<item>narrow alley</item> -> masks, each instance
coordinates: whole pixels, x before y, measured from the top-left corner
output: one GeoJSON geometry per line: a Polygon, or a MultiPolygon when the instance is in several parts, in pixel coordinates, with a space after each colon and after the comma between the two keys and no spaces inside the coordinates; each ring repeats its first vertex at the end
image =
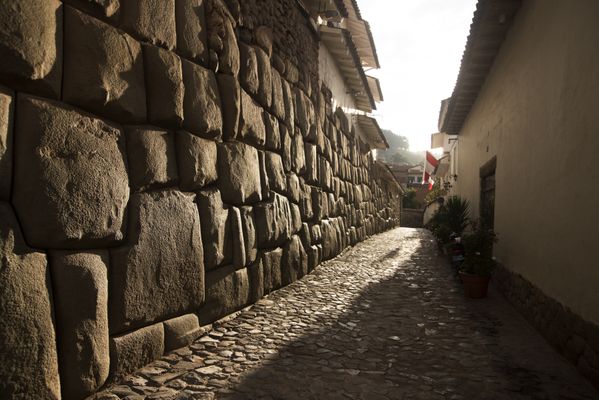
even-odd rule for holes
{"type": "Polygon", "coordinates": [[[597,399],[599,395],[575,370],[550,347],[498,293],[492,290],[486,300],[466,300],[452,268],[439,256],[431,235],[426,230],[399,228],[370,238],[320,266],[311,274],[271,294],[245,310],[215,324],[188,348],[181,349],[169,354],[93,398],[100,400],[135,399],[505,399],[597,399]]]}

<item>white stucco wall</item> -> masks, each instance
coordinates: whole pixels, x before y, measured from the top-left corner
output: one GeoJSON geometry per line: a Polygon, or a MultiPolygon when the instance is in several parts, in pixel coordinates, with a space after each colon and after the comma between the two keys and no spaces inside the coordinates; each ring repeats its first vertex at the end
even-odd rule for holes
{"type": "Polygon", "coordinates": [[[321,43],[319,51],[319,74],[320,78],[331,91],[333,95],[333,109],[340,107],[347,113],[351,114],[355,113],[356,105],[353,96],[348,93],[349,90],[345,83],[343,76],[337,65],[335,60],[324,44],[321,43]]]}
{"type": "Polygon", "coordinates": [[[458,180],[452,191],[468,198],[472,205],[474,215],[478,215],[479,199],[479,168],[493,157],[497,156],[496,179],[495,226],[499,239],[495,254],[505,266],[522,275],[545,293],[561,302],[585,319],[599,324],[599,256],[597,251],[599,215],[599,0],[526,0],[523,4],[477,100],[459,136],[458,180]]]}

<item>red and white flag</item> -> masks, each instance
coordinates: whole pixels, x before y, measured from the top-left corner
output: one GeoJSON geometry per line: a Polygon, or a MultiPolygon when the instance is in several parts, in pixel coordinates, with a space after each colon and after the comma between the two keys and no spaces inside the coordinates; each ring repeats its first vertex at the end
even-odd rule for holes
{"type": "Polygon", "coordinates": [[[425,163],[423,177],[423,184],[429,184],[429,190],[431,190],[433,186],[434,182],[431,178],[431,175],[435,172],[438,165],[439,165],[439,161],[428,151],[426,151],[425,158],[425,163]]]}

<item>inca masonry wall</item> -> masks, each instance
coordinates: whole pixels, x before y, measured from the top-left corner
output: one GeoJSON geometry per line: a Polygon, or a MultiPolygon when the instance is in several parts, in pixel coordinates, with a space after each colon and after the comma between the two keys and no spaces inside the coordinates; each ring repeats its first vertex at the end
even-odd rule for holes
{"type": "Polygon", "coordinates": [[[318,35],[295,0],[22,0],[0,2],[0,268],[0,399],[83,399],[108,383],[195,339],[201,326],[221,318],[296,280],[356,242],[399,223],[399,192],[359,139],[343,111],[331,109],[331,92],[321,84],[318,74],[318,35]]]}

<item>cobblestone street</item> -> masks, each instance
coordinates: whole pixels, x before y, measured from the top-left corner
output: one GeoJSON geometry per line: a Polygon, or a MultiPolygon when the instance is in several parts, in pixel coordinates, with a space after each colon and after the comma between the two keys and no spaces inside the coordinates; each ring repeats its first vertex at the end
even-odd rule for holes
{"type": "Polygon", "coordinates": [[[599,394],[565,361],[493,290],[485,300],[468,300],[464,298],[460,284],[448,264],[437,255],[436,245],[427,231],[399,228],[373,237],[318,267],[312,274],[272,294],[232,318],[215,324],[190,347],[170,354],[94,397],[101,400],[119,399],[441,399],[598,399],[599,394]]]}

